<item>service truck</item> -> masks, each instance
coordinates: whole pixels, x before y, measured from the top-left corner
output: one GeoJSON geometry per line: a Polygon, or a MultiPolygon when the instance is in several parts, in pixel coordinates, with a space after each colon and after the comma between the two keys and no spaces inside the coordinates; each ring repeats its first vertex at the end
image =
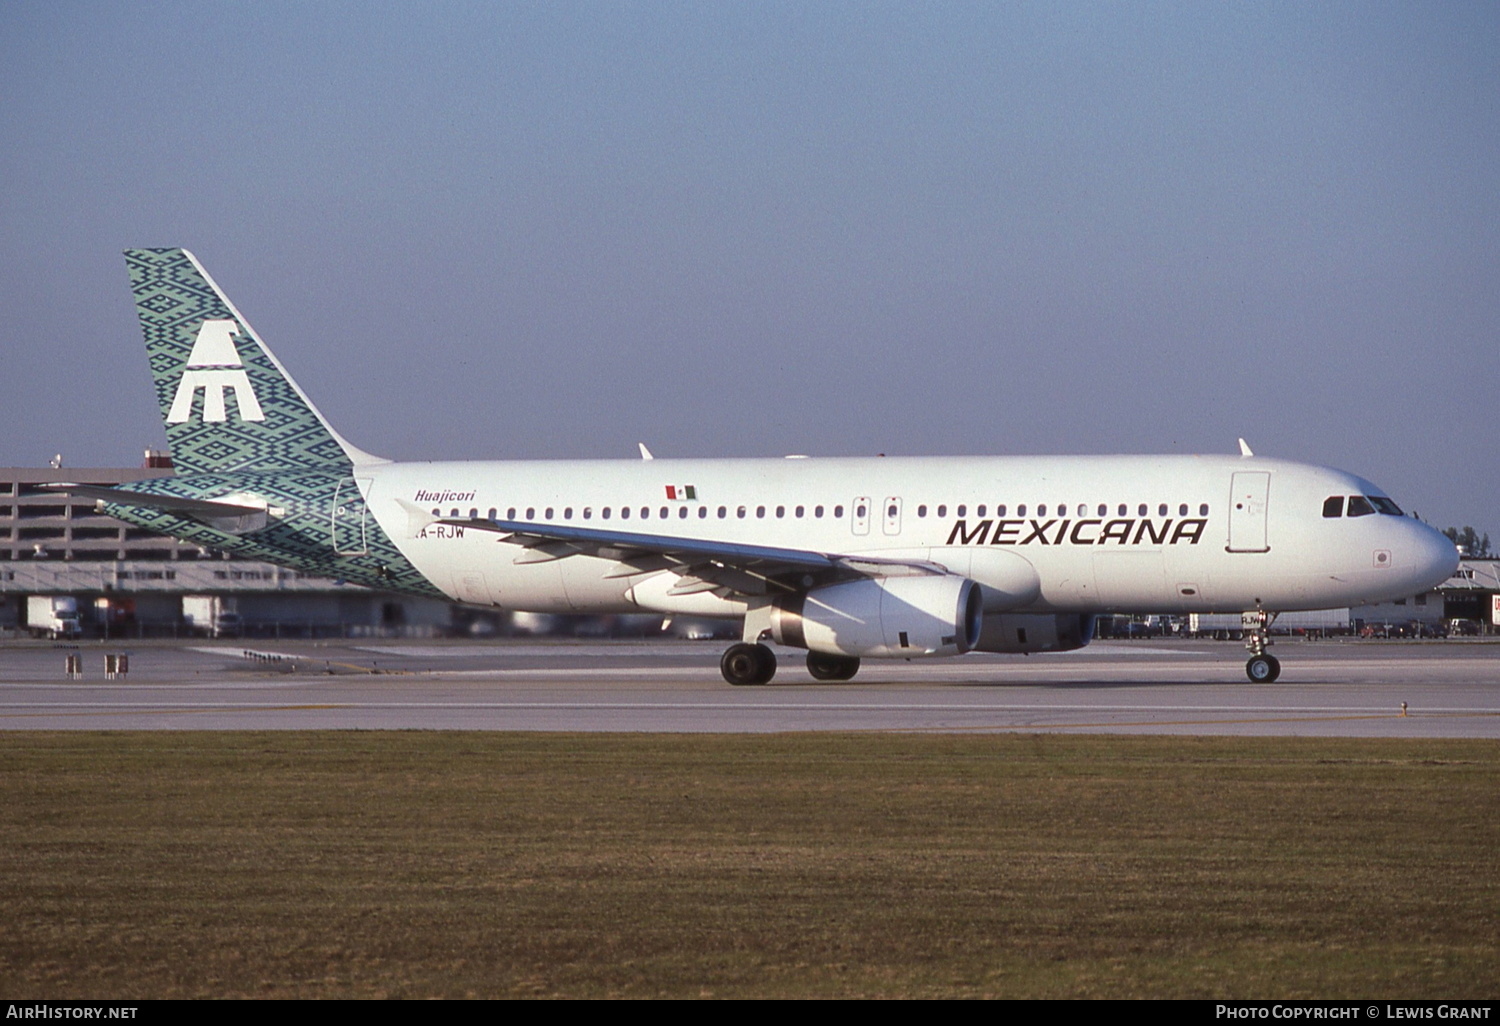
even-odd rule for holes
{"type": "MultiPolygon", "coordinates": [[[[1286,612],[1276,617],[1273,626],[1274,634],[1300,631],[1324,634],[1348,634],[1352,627],[1350,608],[1286,612]]],[[[1189,616],[1188,633],[1193,636],[1204,636],[1239,640],[1254,624],[1247,625],[1244,619],[1252,614],[1195,614],[1189,616]]]]}
{"type": "Polygon", "coordinates": [[[32,595],[27,598],[26,625],[33,636],[56,638],[62,637],[77,638],[81,632],[77,600],[74,596],[47,595],[32,595]]]}
{"type": "Polygon", "coordinates": [[[236,636],[241,633],[241,622],[234,598],[214,595],[185,595],[182,600],[182,618],[185,626],[191,631],[213,637],[236,636]]]}

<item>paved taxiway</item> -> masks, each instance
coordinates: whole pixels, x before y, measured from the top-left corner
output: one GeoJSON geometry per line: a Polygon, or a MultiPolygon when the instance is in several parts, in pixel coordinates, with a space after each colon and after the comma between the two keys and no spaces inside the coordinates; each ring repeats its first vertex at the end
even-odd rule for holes
{"type": "Polygon", "coordinates": [[[579,731],[1033,731],[1387,737],[1500,737],[1500,644],[1281,641],[1274,650],[1285,667],[1276,685],[1252,685],[1243,678],[1244,651],[1235,643],[1165,641],[1097,643],[1080,652],[1030,657],[983,656],[905,663],[867,661],[855,682],[813,684],[795,651],[780,651],[781,670],[771,686],[734,689],[721,680],[716,666],[722,643],[571,643],[235,642],[86,644],[74,647],[29,643],[0,645],[0,729],[463,729],[579,731]],[[130,674],[123,682],[103,679],[106,652],[129,652],[130,674]],[[69,682],[62,671],[68,651],[82,654],[85,679],[69,682]]]}

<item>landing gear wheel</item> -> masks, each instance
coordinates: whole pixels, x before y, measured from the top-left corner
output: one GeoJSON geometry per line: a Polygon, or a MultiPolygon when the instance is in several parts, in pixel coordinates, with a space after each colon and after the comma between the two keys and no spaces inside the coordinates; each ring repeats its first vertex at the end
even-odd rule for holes
{"type": "Polygon", "coordinates": [[[1253,683],[1272,683],[1279,677],[1280,667],[1279,661],[1272,655],[1255,655],[1248,660],[1246,666],[1246,674],[1253,683]]]}
{"type": "Polygon", "coordinates": [[[764,685],[773,678],[776,671],[776,659],[774,653],[764,645],[757,644],[739,643],[728,648],[721,659],[721,674],[730,685],[764,685]]]}
{"type": "Polygon", "coordinates": [[[809,651],[807,658],[807,668],[813,678],[820,681],[845,681],[853,678],[860,667],[859,657],[850,657],[809,651]]]}

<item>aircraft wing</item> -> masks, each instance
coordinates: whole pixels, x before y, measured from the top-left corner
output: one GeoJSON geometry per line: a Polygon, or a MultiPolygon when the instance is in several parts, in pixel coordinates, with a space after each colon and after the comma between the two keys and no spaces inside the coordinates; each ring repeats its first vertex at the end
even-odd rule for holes
{"type": "Polygon", "coordinates": [[[782,583],[780,578],[813,576],[820,583],[859,577],[938,575],[950,572],[938,564],[913,560],[896,560],[769,546],[749,545],[716,540],[512,520],[437,516],[403,499],[397,499],[408,514],[412,534],[435,524],[493,533],[525,550],[517,555],[516,563],[539,562],[581,554],[617,561],[622,566],[607,576],[618,577],[672,570],[684,578],[674,590],[678,594],[723,589],[742,594],[763,594],[770,590],[795,590],[807,586],[782,583]]]}

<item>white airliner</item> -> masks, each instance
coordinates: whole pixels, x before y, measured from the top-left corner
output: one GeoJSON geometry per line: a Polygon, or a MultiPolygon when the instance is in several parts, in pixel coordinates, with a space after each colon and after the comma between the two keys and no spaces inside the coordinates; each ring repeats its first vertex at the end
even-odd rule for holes
{"type": "Polygon", "coordinates": [[[723,653],[721,672],[731,684],[766,684],[777,659],[764,641],[807,650],[807,670],[818,680],[847,680],[865,657],[891,659],[1070,650],[1089,643],[1096,614],[1241,612],[1250,618],[1248,677],[1275,681],[1280,665],[1266,650],[1266,629],[1276,612],[1358,605],[1421,593],[1446,579],[1457,566],[1457,549],[1437,531],[1407,516],[1376,485],[1343,471],[1252,456],[1158,456],[676,460],[643,458],[617,461],[393,462],[357,450],[332,429],[191,254],[178,248],[126,252],[176,475],[115,488],[68,485],[117,518],[193,542],[361,584],[513,610],[598,613],[651,612],[741,619],[744,639],[723,653]]]}

